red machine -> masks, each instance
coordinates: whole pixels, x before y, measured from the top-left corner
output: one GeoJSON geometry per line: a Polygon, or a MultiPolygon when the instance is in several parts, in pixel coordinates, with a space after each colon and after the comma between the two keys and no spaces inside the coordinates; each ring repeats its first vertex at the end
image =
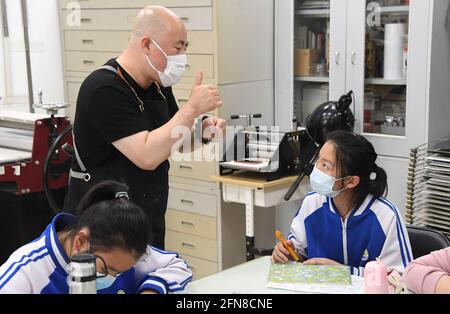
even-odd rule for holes
{"type": "Polygon", "coordinates": [[[28,114],[24,113],[2,112],[0,116],[0,190],[4,192],[13,193],[17,195],[45,192],[49,200],[50,205],[54,207],[50,193],[51,190],[67,187],[69,178],[69,171],[71,163],[71,156],[62,149],[65,144],[72,145],[72,137],[70,121],[68,118],[45,115],[28,114]]]}

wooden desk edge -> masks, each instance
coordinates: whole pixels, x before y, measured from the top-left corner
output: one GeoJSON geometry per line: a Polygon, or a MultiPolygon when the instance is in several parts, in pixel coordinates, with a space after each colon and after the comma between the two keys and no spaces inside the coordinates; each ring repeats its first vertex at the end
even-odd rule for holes
{"type": "Polygon", "coordinates": [[[278,180],[268,182],[262,179],[249,177],[245,177],[245,175],[228,175],[224,176],[211,176],[210,179],[218,183],[228,184],[233,185],[258,189],[263,189],[263,190],[281,187],[288,186],[292,184],[297,178],[297,176],[293,176],[282,178],[278,180]]]}

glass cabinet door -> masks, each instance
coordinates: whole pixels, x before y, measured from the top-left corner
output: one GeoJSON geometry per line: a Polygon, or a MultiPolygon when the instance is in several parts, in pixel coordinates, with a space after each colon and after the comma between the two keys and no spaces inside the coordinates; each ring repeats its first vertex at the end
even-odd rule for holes
{"type": "Polygon", "coordinates": [[[367,0],[365,44],[365,70],[363,128],[364,134],[402,137],[406,137],[407,117],[407,78],[408,72],[409,24],[410,0],[367,0]]]}
{"type": "Polygon", "coordinates": [[[303,126],[307,117],[320,105],[325,102],[329,101],[330,95],[330,90],[329,86],[330,78],[330,0],[295,0],[294,36],[294,101],[295,115],[299,123],[303,126]]]}

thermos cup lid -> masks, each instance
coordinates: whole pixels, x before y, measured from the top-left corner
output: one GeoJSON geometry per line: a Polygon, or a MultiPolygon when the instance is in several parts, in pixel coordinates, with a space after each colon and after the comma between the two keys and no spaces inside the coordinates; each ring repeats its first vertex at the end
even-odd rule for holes
{"type": "Polygon", "coordinates": [[[74,256],[73,256],[71,260],[71,262],[76,263],[82,263],[80,264],[89,263],[95,263],[96,259],[94,255],[90,254],[78,254],[74,256]]]}

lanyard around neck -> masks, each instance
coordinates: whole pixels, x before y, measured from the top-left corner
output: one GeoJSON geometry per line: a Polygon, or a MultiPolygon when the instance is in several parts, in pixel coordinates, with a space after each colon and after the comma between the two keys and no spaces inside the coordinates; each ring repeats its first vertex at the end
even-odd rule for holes
{"type": "Polygon", "coordinates": [[[121,67],[117,68],[117,73],[120,78],[125,82],[132,91],[137,99],[139,103],[139,108],[142,114],[145,110],[144,103],[138,95],[134,88],[131,85],[125,78],[122,73],[120,68],[121,67]]]}

